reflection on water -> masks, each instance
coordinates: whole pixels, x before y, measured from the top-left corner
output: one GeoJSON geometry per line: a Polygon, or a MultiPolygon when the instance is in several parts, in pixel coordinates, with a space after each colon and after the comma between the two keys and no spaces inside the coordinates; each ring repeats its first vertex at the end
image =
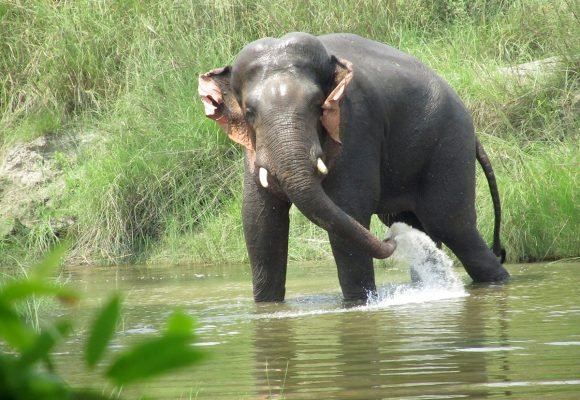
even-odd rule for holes
{"type": "MultiPolygon", "coordinates": [[[[576,399],[580,390],[580,307],[578,302],[579,264],[509,266],[514,279],[509,285],[441,289],[425,288],[409,283],[407,267],[377,269],[377,284],[383,282],[377,299],[367,306],[345,307],[341,299],[334,267],[329,265],[290,266],[286,303],[255,305],[252,300],[249,266],[204,267],[73,269],[69,272],[72,281],[86,293],[87,299],[77,318],[84,320],[88,311],[116,288],[125,294],[125,311],[122,330],[113,346],[121,349],[125,344],[162,329],[162,323],[173,307],[180,306],[198,319],[200,344],[211,355],[204,365],[123,391],[127,399],[143,395],[171,399],[318,399],[519,398],[541,398],[576,399]]],[[[80,333],[59,353],[59,367],[73,382],[95,385],[93,377],[84,374],[79,366],[80,333]]]]}

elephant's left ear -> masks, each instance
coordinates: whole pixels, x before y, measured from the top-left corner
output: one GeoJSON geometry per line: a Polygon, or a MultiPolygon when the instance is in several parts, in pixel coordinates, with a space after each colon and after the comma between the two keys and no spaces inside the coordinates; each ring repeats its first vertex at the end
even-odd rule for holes
{"type": "Polygon", "coordinates": [[[335,66],[334,76],[333,80],[332,89],[322,106],[323,111],[322,113],[321,120],[322,124],[331,138],[337,143],[341,143],[340,134],[340,105],[341,101],[344,97],[346,89],[352,78],[353,72],[352,63],[343,59],[338,59],[332,56],[332,60],[335,66]]]}
{"type": "Polygon", "coordinates": [[[204,105],[205,113],[207,117],[216,121],[232,140],[242,145],[252,152],[254,149],[250,137],[248,127],[246,121],[239,105],[232,91],[230,82],[231,76],[231,66],[215,69],[199,76],[198,85],[198,93],[204,105]]]}

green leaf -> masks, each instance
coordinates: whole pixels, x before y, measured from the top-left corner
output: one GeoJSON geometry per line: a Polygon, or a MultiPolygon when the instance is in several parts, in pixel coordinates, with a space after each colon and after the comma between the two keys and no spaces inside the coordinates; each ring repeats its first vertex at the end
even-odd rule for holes
{"type": "Polygon", "coordinates": [[[86,363],[89,368],[93,368],[102,357],[103,356],[108,345],[115,332],[117,322],[120,316],[121,306],[121,301],[119,295],[114,295],[109,301],[101,310],[97,316],[90,330],[87,342],[85,354],[86,363]]]}
{"type": "Polygon", "coordinates": [[[193,319],[181,310],[174,310],[168,319],[167,328],[167,333],[172,334],[191,335],[194,327],[193,319]]]}
{"type": "Polygon", "coordinates": [[[192,365],[198,363],[204,356],[205,354],[191,346],[192,337],[189,335],[168,335],[160,338],[156,338],[136,346],[129,351],[121,355],[115,360],[106,373],[106,376],[119,386],[156,376],[178,368],[192,365]]]}
{"type": "Polygon", "coordinates": [[[29,368],[22,371],[24,376],[22,378],[23,387],[21,386],[19,391],[14,398],[21,399],[33,399],[54,400],[69,399],[68,390],[68,386],[61,377],[55,374],[29,368]]]}
{"type": "Polygon", "coordinates": [[[59,266],[69,246],[67,242],[62,242],[53,249],[33,268],[32,273],[34,277],[41,278],[46,278],[50,276],[54,273],[59,266]]]}
{"type": "Polygon", "coordinates": [[[17,280],[9,283],[0,289],[0,300],[9,303],[13,303],[20,300],[23,300],[35,295],[42,296],[55,296],[61,300],[71,304],[78,300],[78,293],[72,289],[51,283],[48,283],[38,279],[30,279],[28,280],[17,280]]]}
{"type": "Polygon", "coordinates": [[[7,306],[4,302],[0,301],[0,338],[4,339],[11,347],[17,350],[21,350],[31,346],[37,336],[36,332],[29,326],[23,320],[11,307],[7,306]]]}
{"type": "Polygon", "coordinates": [[[19,362],[20,363],[20,367],[25,368],[35,363],[40,360],[45,360],[48,364],[49,370],[50,368],[49,354],[53,347],[72,331],[72,324],[68,321],[61,321],[52,326],[45,329],[38,335],[34,343],[29,348],[22,352],[19,362]]]}

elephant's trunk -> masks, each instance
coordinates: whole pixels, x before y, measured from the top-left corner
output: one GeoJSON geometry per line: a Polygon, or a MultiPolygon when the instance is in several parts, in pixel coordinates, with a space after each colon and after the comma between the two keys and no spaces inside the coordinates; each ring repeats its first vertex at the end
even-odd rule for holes
{"type": "MultiPolygon", "coordinates": [[[[335,204],[327,195],[322,188],[318,175],[324,175],[324,169],[316,158],[312,160],[307,156],[302,160],[296,158],[293,152],[293,156],[285,157],[278,157],[280,170],[287,173],[277,175],[281,184],[289,199],[306,217],[317,225],[329,232],[335,234],[351,243],[362,251],[378,259],[383,259],[389,257],[395,249],[396,243],[392,240],[381,241],[376,238],[364,227],[335,204]],[[287,159],[288,165],[283,161],[287,159]]],[[[309,154],[304,151],[297,154],[309,154]]]]}
{"type": "Polygon", "coordinates": [[[288,195],[290,199],[307,218],[327,231],[336,234],[377,259],[383,259],[389,257],[394,251],[396,246],[394,240],[381,241],[374,237],[367,229],[337,206],[326,194],[322,189],[319,183],[313,183],[312,187],[305,192],[294,196],[291,191],[288,195]]]}

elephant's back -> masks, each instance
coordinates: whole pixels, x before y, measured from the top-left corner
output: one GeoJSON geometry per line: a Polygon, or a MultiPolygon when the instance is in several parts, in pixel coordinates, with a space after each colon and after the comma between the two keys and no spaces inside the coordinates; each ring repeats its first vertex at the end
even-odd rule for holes
{"type": "Polygon", "coordinates": [[[347,59],[353,63],[357,70],[363,71],[367,74],[377,78],[380,76],[385,77],[410,74],[415,80],[420,77],[430,78],[435,76],[434,72],[432,71],[420,61],[414,57],[388,45],[352,34],[339,33],[320,36],[319,38],[329,52],[339,58],[347,59]]]}
{"type": "MultiPolygon", "coordinates": [[[[385,151],[390,152],[385,159],[399,166],[409,164],[403,169],[414,177],[430,157],[424,156],[433,153],[433,146],[442,140],[448,140],[460,146],[471,146],[473,141],[473,129],[471,119],[465,107],[453,89],[431,69],[414,57],[387,45],[351,34],[333,34],[319,37],[329,53],[348,60],[353,64],[353,81],[357,90],[350,91],[350,96],[366,106],[362,108],[375,123],[382,123],[385,131],[385,151]]],[[[388,165],[383,169],[392,170],[388,165]]],[[[391,182],[390,187],[398,186],[391,182]]]]}
{"type": "Polygon", "coordinates": [[[353,64],[354,72],[354,78],[364,89],[367,96],[373,92],[377,95],[374,101],[380,102],[385,101],[389,103],[396,102],[407,102],[412,103],[415,109],[420,108],[425,99],[433,99],[434,93],[439,97],[452,92],[449,86],[428,67],[414,57],[390,46],[352,34],[339,33],[326,35],[319,38],[331,55],[348,60],[353,64]]]}
{"type": "Polygon", "coordinates": [[[388,60],[406,65],[417,63],[421,64],[417,59],[391,46],[353,34],[345,33],[335,33],[318,37],[330,53],[339,57],[352,58],[352,62],[356,62],[362,64],[366,62],[370,63],[383,62],[388,60]]]}
{"type": "Polygon", "coordinates": [[[391,117],[390,123],[399,116],[416,116],[422,114],[425,120],[433,121],[432,117],[435,113],[445,117],[449,112],[461,114],[461,119],[467,115],[466,111],[454,90],[430,68],[414,57],[388,45],[352,34],[338,33],[318,37],[329,53],[349,61],[353,64],[354,74],[354,79],[363,90],[366,97],[373,97],[372,102],[377,105],[382,105],[384,112],[391,117]]]}

